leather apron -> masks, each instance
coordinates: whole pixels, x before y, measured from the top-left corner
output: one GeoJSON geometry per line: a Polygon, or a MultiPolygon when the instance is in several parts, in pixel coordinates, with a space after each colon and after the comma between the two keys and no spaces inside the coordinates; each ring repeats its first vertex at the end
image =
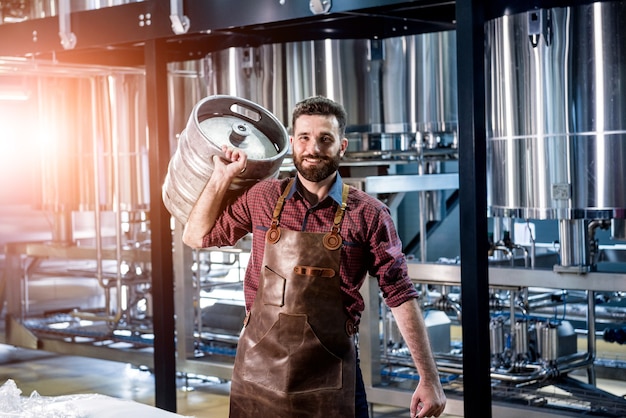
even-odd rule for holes
{"type": "Polygon", "coordinates": [[[279,219],[285,199],[293,183],[292,179],[275,206],[271,228],[267,231],[263,265],[257,294],[247,317],[239,340],[231,384],[230,405],[230,417],[270,417],[274,418],[307,417],[354,417],[356,354],[354,340],[355,327],[344,311],[340,289],[340,257],[342,242],[339,231],[346,205],[349,186],[343,185],[343,203],[338,208],[331,231],[325,234],[286,230],[279,228],[279,219]]]}

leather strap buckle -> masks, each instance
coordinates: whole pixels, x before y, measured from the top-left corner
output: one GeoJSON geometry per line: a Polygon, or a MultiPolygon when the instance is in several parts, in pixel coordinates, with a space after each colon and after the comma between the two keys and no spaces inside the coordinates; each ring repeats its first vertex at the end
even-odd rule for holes
{"type": "Polygon", "coordinates": [[[309,266],[295,266],[293,271],[297,274],[309,276],[322,277],[331,278],[335,276],[335,270],[328,268],[324,268],[309,266]]]}

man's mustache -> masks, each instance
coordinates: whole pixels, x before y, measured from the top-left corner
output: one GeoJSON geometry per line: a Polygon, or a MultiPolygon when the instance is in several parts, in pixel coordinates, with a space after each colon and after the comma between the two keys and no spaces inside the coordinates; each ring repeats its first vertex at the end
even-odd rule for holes
{"type": "Polygon", "coordinates": [[[313,155],[307,154],[309,155],[305,155],[301,156],[301,160],[302,159],[310,158],[323,160],[327,160],[331,159],[327,156],[323,155],[313,155]]]}

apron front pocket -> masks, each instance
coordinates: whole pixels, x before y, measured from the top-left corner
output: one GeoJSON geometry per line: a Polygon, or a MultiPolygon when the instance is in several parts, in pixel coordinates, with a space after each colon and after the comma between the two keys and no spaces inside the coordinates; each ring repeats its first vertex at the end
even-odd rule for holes
{"type": "Polygon", "coordinates": [[[286,393],[299,393],[318,390],[331,389],[342,389],[342,359],[330,352],[320,341],[308,323],[306,315],[293,315],[280,313],[279,318],[258,343],[246,351],[244,355],[244,379],[274,391],[286,393]]]}

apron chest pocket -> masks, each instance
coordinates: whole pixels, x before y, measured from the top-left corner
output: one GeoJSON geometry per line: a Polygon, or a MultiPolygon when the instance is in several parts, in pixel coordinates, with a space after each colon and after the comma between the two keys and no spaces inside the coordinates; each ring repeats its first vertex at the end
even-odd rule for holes
{"type": "Polygon", "coordinates": [[[264,272],[264,277],[263,294],[262,298],[263,304],[281,307],[285,305],[285,293],[286,279],[281,276],[265,265],[264,272]]]}

